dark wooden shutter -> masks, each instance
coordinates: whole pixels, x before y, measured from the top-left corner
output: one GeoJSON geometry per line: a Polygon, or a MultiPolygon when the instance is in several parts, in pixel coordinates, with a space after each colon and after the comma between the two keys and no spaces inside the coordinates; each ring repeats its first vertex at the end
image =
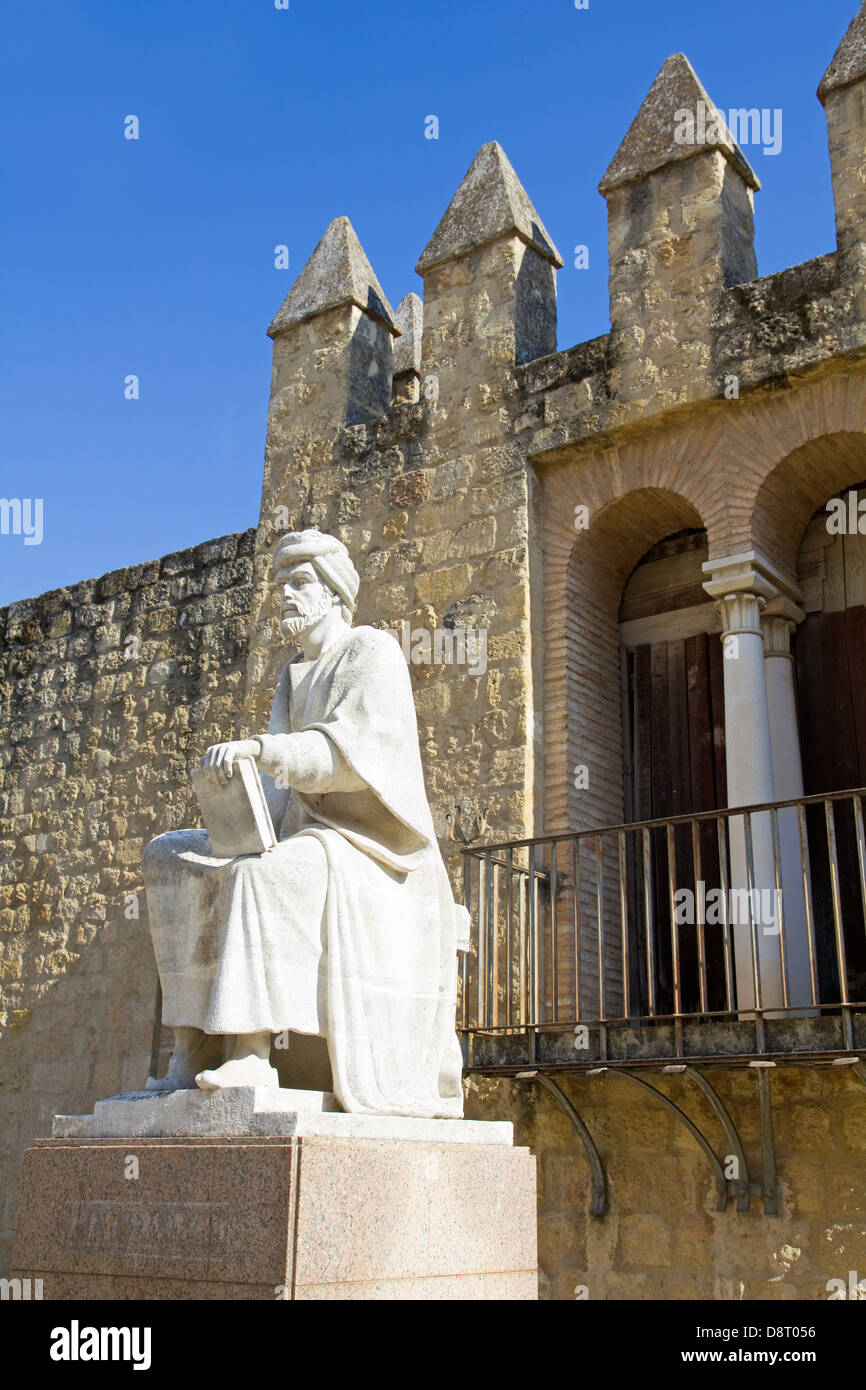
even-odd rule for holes
{"type": "MultiPolygon", "coordinates": [[[[809,614],[797,630],[794,642],[804,786],[806,795],[834,792],[866,785],[866,607],[860,605],[840,611],[809,614]]],[[[849,995],[854,1002],[866,999],[866,939],[859,882],[859,866],[853,813],[848,806],[839,806],[835,817],[843,928],[847,958],[849,995]]],[[[840,984],[836,967],[835,936],[823,807],[808,810],[809,840],[819,978],[822,999],[831,1003],[839,999],[840,984]]]]}
{"type": "MultiPolygon", "coordinates": [[[[626,653],[628,695],[625,722],[629,776],[626,791],[627,817],[636,821],[675,816],[716,809],[726,804],[722,646],[716,634],[699,634],[688,638],[635,647],[626,653]]],[[[674,1001],[666,835],[663,830],[652,831],[657,1011],[672,1012],[674,1001]]],[[[640,842],[638,836],[630,836],[628,867],[633,991],[645,1013],[648,998],[640,842]]],[[[699,1009],[697,938],[695,927],[679,927],[683,1006],[687,1012],[699,1009]]],[[[709,1008],[722,1008],[723,977],[721,931],[706,926],[709,1008]]],[[[676,888],[695,888],[694,859],[689,827],[676,830],[674,878],[676,888]]],[[[701,875],[709,890],[719,886],[716,834],[711,823],[701,829],[701,875]]]]}

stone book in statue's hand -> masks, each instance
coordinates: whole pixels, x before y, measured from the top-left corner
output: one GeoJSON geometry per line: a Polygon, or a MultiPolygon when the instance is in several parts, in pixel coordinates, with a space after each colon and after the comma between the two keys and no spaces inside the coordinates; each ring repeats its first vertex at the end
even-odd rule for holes
{"type": "Polygon", "coordinates": [[[255,761],[249,757],[235,760],[232,776],[224,783],[218,782],[210,769],[196,767],[192,772],[192,779],[214,855],[221,858],[232,858],[244,855],[257,855],[275,847],[278,843],[255,761]]]}

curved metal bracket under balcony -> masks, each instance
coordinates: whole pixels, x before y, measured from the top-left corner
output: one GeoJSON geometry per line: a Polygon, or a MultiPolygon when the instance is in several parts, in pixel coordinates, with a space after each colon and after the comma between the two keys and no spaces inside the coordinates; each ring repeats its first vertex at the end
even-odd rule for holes
{"type": "MultiPolygon", "coordinates": [[[[726,1211],[731,1201],[735,1201],[737,1212],[749,1211],[751,1196],[762,1197],[765,1215],[778,1214],[780,1209],[780,1192],[777,1179],[770,1095],[770,1073],[773,1063],[756,1065],[760,1119],[762,1169],[760,1182],[750,1182],[746,1156],[737,1126],[716,1090],[702,1073],[685,1064],[664,1067],[664,1075],[681,1075],[694,1084],[707,1101],[722,1126],[730,1152],[724,1156],[725,1166],[701,1129],[671,1098],[642,1078],[621,1067],[597,1067],[583,1073],[589,1076],[617,1075],[648,1092],[679,1120],[704,1153],[710,1165],[717,1193],[717,1211],[726,1211]]],[[[534,1069],[516,1073],[515,1079],[537,1081],[551,1094],[578,1134],[590,1164],[591,1180],[590,1214],[603,1216],[609,1209],[607,1181],[603,1162],[586,1123],[554,1078],[542,1070],[534,1069]]],[[[856,1065],[866,1073],[866,1066],[862,1062],[856,1065]]]]}
{"type": "Polygon", "coordinates": [[[515,1079],[536,1080],[552,1095],[560,1108],[566,1115],[577,1132],[586,1152],[591,1172],[592,1194],[589,1213],[596,1216],[604,1215],[608,1209],[608,1201],[606,1175],[600,1156],[590,1133],[584,1121],[572,1103],[553,1079],[542,1072],[535,1071],[519,1072],[515,1079]]]}

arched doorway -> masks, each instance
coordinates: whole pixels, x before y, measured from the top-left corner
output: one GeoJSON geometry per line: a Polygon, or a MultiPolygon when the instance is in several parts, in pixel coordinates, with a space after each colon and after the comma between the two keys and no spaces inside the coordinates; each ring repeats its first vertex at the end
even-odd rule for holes
{"type": "MultiPolygon", "coordinates": [[[[620,618],[624,587],[639,561],[662,538],[701,528],[701,518],[692,503],[680,495],[647,486],[611,500],[570,543],[562,601],[545,604],[545,694],[546,726],[545,773],[548,790],[548,828],[583,832],[624,822],[628,773],[624,773],[623,728],[623,667],[620,618]]],[[[570,911],[574,927],[560,951],[552,942],[545,958],[558,958],[557,982],[550,981],[550,993],[561,1001],[560,1007],[586,1017],[634,1013],[639,996],[630,984],[626,1009],[624,976],[645,975],[636,946],[624,970],[621,939],[620,886],[622,878],[617,845],[610,835],[597,843],[591,836],[576,847],[573,863],[548,865],[562,901],[560,916],[570,911]]],[[[634,919],[629,930],[641,932],[634,919]]],[[[707,599],[698,585],[700,602],[707,599]]]]}

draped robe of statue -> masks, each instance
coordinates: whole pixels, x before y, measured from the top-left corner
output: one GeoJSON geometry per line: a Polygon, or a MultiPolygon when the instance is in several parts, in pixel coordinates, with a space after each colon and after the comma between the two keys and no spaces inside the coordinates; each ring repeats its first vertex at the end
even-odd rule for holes
{"type": "Polygon", "coordinates": [[[164,1023],[219,1034],[292,1031],[327,1037],[336,1097],[346,1111],[455,1118],[462,1114],[462,1059],[455,1027],[458,934],[467,915],[456,907],[438,847],[424,786],[410,678],[399,645],[388,633],[364,626],[350,629],[315,660],[291,659],[280,674],[259,767],[280,844],[262,855],[220,860],[212,856],[206,830],[184,830],[161,835],[148,846],[144,863],[151,930],[162,984],[164,1023]],[[292,790],[280,789],[280,753],[291,748],[292,790]]]}

